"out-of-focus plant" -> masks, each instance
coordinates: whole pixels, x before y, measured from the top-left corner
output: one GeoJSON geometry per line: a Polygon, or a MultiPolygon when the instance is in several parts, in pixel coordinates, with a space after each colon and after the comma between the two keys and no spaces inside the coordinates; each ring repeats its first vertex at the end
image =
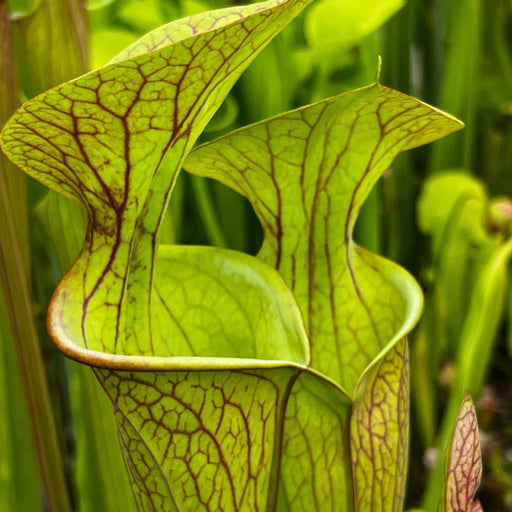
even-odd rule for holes
{"type": "MultiPolygon", "coordinates": [[[[413,377],[419,427],[426,447],[445,446],[449,441],[450,431],[460,403],[467,389],[476,397],[481,393],[505,309],[507,289],[507,267],[512,251],[510,232],[512,220],[512,202],[504,197],[489,200],[483,184],[466,173],[453,171],[434,175],[425,182],[418,204],[418,222],[423,232],[432,236],[433,264],[431,271],[432,289],[426,305],[426,312],[414,346],[413,358],[415,371],[413,377]],[[440,380],[449,391],[449,398],[442,403],[438,397],[438,384],[440,380]],[[446,407],[442,419],[437,414],[446,407]],[[438,423],[442,421],[438,438],[438,423]]],[[[430,480],[426,498],[426,510],[434,506],[438,496],[438,486],[442,477],[442,467],[438,464],[430,480]]]]}

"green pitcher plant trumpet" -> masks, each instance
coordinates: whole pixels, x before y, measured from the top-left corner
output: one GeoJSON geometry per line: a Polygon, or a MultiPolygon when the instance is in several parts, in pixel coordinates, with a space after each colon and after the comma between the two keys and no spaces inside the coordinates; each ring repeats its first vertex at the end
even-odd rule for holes
{"type": "MultiPolygon", "coordinates": [[[[23,105],[6,124],[1,134],[2,151],[21,169],[50,188],[81,203],[87,210],[88,226],[82,251],[55,291],[47,316],[50,336],[64,354],[91,367],[112,402],[124,456],[139,511],[399,511],[403,509],[408,449],[409,372],[406,336],[420,316],[423,295],[413,278],[404,269],[358,246],[351,238],[357,215],[371,188],[399,153],[440,138],[463,127],[456,119],[415,99],[375,83],[248,126],[192,150],[195,142],[241,73],[259,51],[311,0],[274,0],[199,14],[158,28],[129,47],[106,66],[50,90],[23,105]],[[158,231],[178,173],[183,166],[189,173],[218,180],[248,198],[264,229],[264,244],[256,257],[223,248],[159,245],[158,231]]],[[[477,439],[464,436],[466,426],[475,427],[474,409],[468,397],[453,436],[459,441],[447,470],[445,495],[457,495],[458,500],[441,499],[440,511],[472,511],[474,490],[459,470],[465,460],[478,476],[480,460],[477,439]]]]}

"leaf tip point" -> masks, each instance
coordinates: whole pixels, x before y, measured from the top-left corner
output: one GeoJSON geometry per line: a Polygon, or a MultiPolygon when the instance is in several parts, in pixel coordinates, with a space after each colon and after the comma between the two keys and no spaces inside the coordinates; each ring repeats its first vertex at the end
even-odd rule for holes
{"type": "Polygon", "coordinates": [[[377,69],[376,73],[375,82],[377,85],[381,85],[380,78],[381,74],[382,62],[382,57],[383,56],[379,55],[377,57],[377,69]]]}

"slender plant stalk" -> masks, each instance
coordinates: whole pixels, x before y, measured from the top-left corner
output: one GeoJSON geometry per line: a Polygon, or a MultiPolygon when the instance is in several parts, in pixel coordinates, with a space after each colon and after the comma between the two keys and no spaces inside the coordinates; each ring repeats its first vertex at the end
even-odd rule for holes
{"type": "MultiPolygon", "coordinates": [[[[42,478],[51,510],[57,512],[71,510],[63,471],[62,458],[60,453],[39,342],[32,309],[28,273],[28,253],[23,248],[28,248],[24,181],[14,176],[8,178],[7,168],[9,165],[5,157],[0,158],[0,241],[0,281],[4,295],[7,317],[11,332],[19,370],[29,413],[42,478]]],[[[0,0],[0,31],[3,41],[0,82],[2,86],[2,117],[0,121],[4,121],[15,108],[15,73],[12,61],[13,56],[6,0],[0,0]]]]}
{"type": "Polygon", "coordinates": [[[51,512],[65,512],[71,509],[63,471],[62,459],[57,438],[54,419],[48,392],[44,368],[31,303],[27,273],[23,264],[23,253],[13,217],[11,200],[7,192],[5,173],[0,174],[0,216],[3,220],[0,224],[0,278],[5,297],[8,316],[18,361],[18,368],[22,380],[35,440],[35,444],[42,477],[51,512]]]}
{"type": "Polygon", "coordinates": [[[208,183],[203,179],[192,176],[191,181],[194,193],[198,206],[200,215],[204,223],[209,242],[213,245],[220,247],[227,247],[228,245],[226,238],[220,224],[218,216],[212,201],[211,193],[208,189],[208,183]]]}
{"type": "Polygon", "coordinates": [[[35,452],[30,422],[20,377],[17,369],[15,349],[7,319],[6,309],[3,295],[0,291],[0,408],[3,412],[0,421],[0,445],[2,449],[0,459],[0,502],[4,512],[28,511],[33,512],[41,512],[42,507],[39,469],[35,452]]]}
{"type": "Polygon", "coordinates": [[[481,0],[471,0],[467,2],[451,2],[450,17],[448,23],[449,33],[438,36],[448,40],[447,49],[442,71],[443,81],[440,87],[439,96],[434,102],[441,108],[448,110],[454,115],[460,117],[466,124],[465,130],[451,138],[441,142],[433,147],[430,165],[430,172],[437,172],[446,169],[460,167],[470,170],[473,164],[476,139],[478,89],[479,77],[479,67],[481,60],[482,17],[483,7],[481,0]]]}

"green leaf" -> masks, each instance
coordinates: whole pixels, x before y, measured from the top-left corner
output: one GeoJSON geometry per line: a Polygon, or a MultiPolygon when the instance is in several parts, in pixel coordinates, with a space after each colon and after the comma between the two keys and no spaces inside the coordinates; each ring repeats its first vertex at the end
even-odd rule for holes
{"type": "Polygon", "coordinates": [[[17,19],[21,17],[25,16],[30,13],[37,9],[41,2],[41,0],[8,0],[7,4],[9,11],[9,15],[11,19],[17,19]]]}
{"type": "MultiPolygon", "coordinates": [[[[215,371],[193,372],[137,373],[100,371],[104,384],[119,405],[117,414],[126,455],[136,486],[136,498],[142,510],[150,505],[159,510],[197,509],[202,510],[273,510],[276,504],[280,458],[279,454],[284,418],[284,411],[291,389],[298,375],[298,370],[293,368],[253,369],[247,367],[241,371],[215,371]],[[145,397],[148,404],[141,403],[141,397],[145,397]]],[[[296,478],[295,486],[302,484],[301,474],[291,474],[288,478],[296,478]]],[[[326,510],[326,508],[308,508],[299,505],[295,510],[326,510]]],[[[314,417],[315,410],[307,410],[314,417]]]]}
{"type": "Polygon", "coordinates": [[[298,367],[275,362],[220,359],[189,361],[179,358],[166,363],[175,367],[176,371],[154,372],[126,372],[98,370],[97,374],[109,394],[116,401],[116,413],[127,463],[130,468],[139,507],[144,510],[151,504],[158,510],[179,510],[183,507],[204,510],[257,510],[334,511],[344,504],[350,509],[352,505],[349,458],[347,438],[350,401],[337,387],[312,373],[305,373],[298,367]]]}
{"type": "Polygon", "coordinates": [[[134,27],[143,34],[161,25],[166,21],[159,8],[159,0],[146,0],[143,2],[128,2],[120,6],[119,11],[119,17],[122,23],[126,26],[134,27]]]}
{"type": "Polygon", "coordinates": [[[0,407],[3,412],[0,422],[0,441],[2,448],[0,456],[0,502],[7,512],[14,512],[20,510],[42,511],[40,488],[41,480],[27,405],[24,394],[23,382],[18,371],[17,356],[14,342],[8,321],[7,312],[2,294],[0,294],[0,407]]]}
{"type": "Polygon", "coordinates": [[[66,353],[75,344],[113,352],[136,353],[153,353],[152,340],[149,331],[149,314],[140,314],[141,308],[149,310],[156,233],[182,160],[238,76],[270,38],[304,7],[305,1],[292,0],[285,2],[272,2],[205,13],[171,23],[149,34],[117,58],[115,63],[55,88],[25,105],[1,132],[3,149],[16,164],[48,186],[85,204],[90,218],[85,250],[58,290],[52,305],[50,321],[54,336],[66,353]]]}
{"type": "Polygon", "coordinates": [[[95,69],[106,64],[116,55],[126,47],[137,40],[137,35],[121,28],[100,28],[92,32],[91,37],[90,68],[95,69]]]}
{"type": "Polygon", "coordinates": [[[469,298],[473,287],[472,276],[477,270],[474,260],[485,260],[487,252],[496,246],[496,241],[489,237],[484,226],[485,210],[487,206],[487,196],[483,186],[478,180],[461,172],[448,172],[433,176],[426,181],[418,205],[418,215],[420,228],[433,236],[434,281],[435,287],[433,300],[435,311],[434,324],[430,339],[438,339],[437,344],[441,347],[449,347],[453,352],[457,352],[457,343],[469,305],[469,298]],[[480,253],[475,257],[478,249],[480,253]]]}
{"type": "Polygon", "coordinates": [[[370,82],[374,76],[374,64],[376,55],[381,51],[383,45],[377,43],[377,30],[394,14],[406,4],[406,0],[366,0],[355,2],[348,0],[318,0],[304,15],[304,38],[308,48],[296,55],[301,61],[297,67],[299,72],[309,74],[309,78],[305,87],[307,94],[307,101],[316,101],[370,82]]]}
{"type": "Polygon", "coordinates": [[[459,349],[457,360],[456,393],[462,394],[466,388],[476,396],[480,393],[489,364],[505,305],[505,296],[507,289],[507,266],[512,256],[512,239],[508,239],[495,250],[479,274],[471,298],[470,306],[464,326],[460,336],[459,349]]]}
{"type": "Polygon", "coordinates": [[[407,356],[404,338],[416,321],[421,308],[421,295],[415,281],[402,269],[354,244],[352,234],[359,210],[373,185],[398,152],[429,142],[462,127],[458,121],[414,99],[376,84],[259,123],[198,149],[186,164],[194,173],[223,181],[248,197],[262,222],[266,239],[259,259],[219,248],[158,246],[157,232],[177,174],[188,152],[244,67],[272,36],[307,4],[306,0],[268,2],[196,15],[155,30],[114,59],[110,65],[47,92],[21,108],[2,131],[2,147],[9,157],[33,177],[85,205],[89,219],[84,248],[56,290],[49,313],[49,328],[58,348],[71,357],[92,366],[113,403],[124,454],[138,506],[140,510],[273,510],[297,512],[351,510],[368,501],[367,494],[387,493],[381,510],[394,511],[402,503],[407,432],[403,427],[407,412],[407,356]],[[351,460],[358,448],[384,434],[387,452],[370,463],[358,452],[353,482],[351,460]],[[361,482],[372,471],[378,473],[367,489],[361,482]],[[380,475],[392,456],[395,464],[386,476],[380,475]]]}
{"type": "MultiPolygon", "coordinates": [[[[378,85],[373,85],[245,128],[202,146],[189,155],[185,165],[187,170],[198,175],[218,179],[247,197],[252,203],[264,229],[265,242],[259,256],[279,270],[299,301],[306,324],[312,349],[312,366],[344,385],[351,393],[365,367],[374,362],[359,384],[353,420],[354,454],[374,433],[377,438],[383,429],[381,411],[371,407],[373,391],[386,397],[386,423],[389,427],[388,452],[368,463],[361,455],[355,471],[356,501],[368,505],[369,496],[386,496],[383,500],[370,499],[371,506],[387,510],[400,510],[403,502],[405,480],[404,472],[408,441],[407,424],[408,406],[406,373],[402,366],[406,357],[403,343],[393,347],[413,325],[419,312],[421,300],[417,286],[403,270],[355,245],[350,238],[357,213],[370,188],[398,151],[429,140],[442,130],[450,131],[460,126],[457,122],[418,102],[378,85]],[[380,328],[381,339],[372,336],[372,326],[381,315],[391,323],[380,328]],[[355,368],[342,357],[352,350],[362,359],[355,368]],[[368,485],[368,473],[377,475],[372,485],[368,485]],[[338,373],[329,372],[331,364],[339,364],[338,373]],[[387,130],[385,119],[390,119],[393,125],[387,130]],[[363,292],[370,299],[365,303],[363,292]],[[351,323],[359,326],[351,330],[351,323]]],[[[320,507],[309,489],[304,489],[304,508],[320,507]]],[[[346,490],[341,495],[346,499],[345,508],[350,510],[351,493],[346,490]]],[[[295,510],[295,504],[283,510],[295,510]]]]}
{"type": "Polygon", "coordinates": [[[252,257],[237,252],[205,247],[175,246],[161,246],[155,268],[155,298],[153,302],[152,326],[154,339],[163,341],[153,349],[157,355],[244,358],[291,361],[306,365],[309,360],[309,348],[300,313],[292,294],[275,270],[252,257]],[[172,340],[171,346],[166,340],[172,340]]]}
{"type": "MultiPolygon", "coordinates": [[[[493,344],[493,329],[502,314],[502,306],[494,307],[503,303],[498,291],[501,286],[501,278],[493,279],[485,269],[491,259],[496,257],[500,241],[497,231],[505,226],[502,211],[504,204],[494,201],[495,235],[489,234],[490,218],[488,198],[483,184],[474,177],[460,170],[453,170],[433,175],[425,181],[418,203],[418,223],[421,230],[432,236],[433,255],[431,300],[426,307],[426,313],[415,343],[413,359],[417,360],[414,376],[419,423],[424,430],[426,446],[434,446],[434,429],[438,423],[435,396],[431,391],[437,386],[437,378],[443,359],[460,355],[465,359],[472,348],[475,338],[483,335],[485,341],[479,342],[478,364],[474,371],[486,370],[482,357],[493,344]],[[488,320],[482,332],[475,321],[482,310],[482,299],[488,292],[487,287],[492,281],[494,290],[488,320]],[[471,316],[471,325],[466,325],[471,316]]],[[[475,373],[468,373],[469,378],[461,387],[453,405],[451,419],[453,423],[463,393],[467,386],[476,384],[475,373]]],[[[473,391],[479,393],[478,388],[474,386],[473,391]]]]}
{"type": "Polygon", "coordinates": [[[488,257],[485,253],[495,243],[486,232],[484,225],[485,210],[487,205],[487,194],[481,182],[469,174],[460,170],[451,170],[430,176],[424,183],[417,204],[417,217],[420,230],[431,236],[432,256],[432,283],[430,296],[423,321],[416,333],[412,357],[414,371],[412,378],[419,426],[422,431],[424,446],[433,446],[435,442],[435,430],[438,424],[438,411],[437,396],[433,391],[437,385],[437,379],[441,364],[447,354],[455,354],[458,350],[459,338],[468,310],[474,278],[477,268],[488,257]]]}
{"type": "Polygon", "coordinates": [[[377,512],[384,511],[402,512],[404,503],[409,437],[409,369],[407,344],[404,338],[390,350],[364,375],[358,385],[351,421],[351,448],[354,477],[355,500],[357,505],[356,510],[377,512]]]}
{"type": "Polygon", "coordinates": [[[478,501],[474,502],[474,496],[479,485],[482,473],[482,465],[477,421],[476,412],[470,394],[466,392],[454,427],[449,451],[447,468],[445,476],[445,490],[438,506],[438,512],[476,512],[483,511],[478,501]]]}
{"type": "Polygon", "coordinates": [[[389,342],[404,322],[410,326],[416,321],[420,301],[418,289],[405,271],[357,246],[351,239],[358,212],[371,188],[398,152],[426,143],[461,127],[459,122],[416,100],[379,85],[375,84],[276,117],[240,130],[202,146],[192,152],[185,163],[186,170],[194,174],[219,180],[249,199],[263,227],[265,239],[259,257],[278,270],[294,293],[302,312],[311,344],[312,366],[340,384],[351,393],[363,371],[389,342]]]}

